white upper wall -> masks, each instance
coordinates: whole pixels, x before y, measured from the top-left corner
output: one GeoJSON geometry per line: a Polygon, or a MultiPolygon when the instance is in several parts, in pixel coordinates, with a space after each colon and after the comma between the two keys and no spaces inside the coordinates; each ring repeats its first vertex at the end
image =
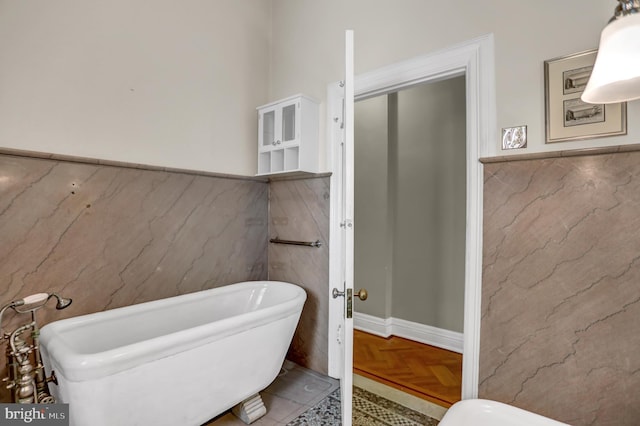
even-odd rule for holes
{"type": "MultiPolygon", "coordinates": [[[[327,84],[343,79],[344,29],[355,29],[355,62],[356,74],[367,72],[389,64],[427,54],[488,33],[495,35],[497,135],[501,136],[501,128],[528,125],[528,149],[501,151],[500,140],[496,140],[493,155],[515,154],[624,144],[640,142],[640,128],[630,119],[627,136],[550,144],[545,144],[544,76],[543,61],[598,47],[600,31],[612,15],[617,2],[613,0],[539,0],[533,1],[489,0],[456,2],[437,0],[273,0],[273,42],[270,95],[274,99],[301,92],[325,100],[327,84]]],[[[640,101],[628,104],[628,117],[637,116],[640,111],[640,101]]],[[[321,125],[321,140],[324,141],[324,129],[321,125]]]]}
{"type": "MultiPolygon", "coordinates": [[[[544,60],[597,47],[600,31],[612,14],[615,0],[542,0],[532,1],[490,0],[457,2],[428,0],[153,0],[74,1],[0,0],[0,147],[30,150],[252,176],[256,171],[257,105],[301,92],[324,101],[328,84],[343,78],[344,29],[355,29],[357,74],[438,50],[492,31],[496,40],[497,135],[504,126],[528,125],[530,148],[506,153],[518,153],[612,145],[639,142],[640,129],[629,119],[629,135],[584,141],[544,144],[544,60]]],[[[629,103],[628,116],[634,118],[640,111],[640,102],[629,103]]],[[[324,129],[321,125],[321,165],[325,165],[324,129]]],[[[495,154],[502,154],[497,140],[495,154]]]]}
{"type": "Polygon", "coordinates": [[[153,0],[72,1],[0,0],[0,147],[252,176],[256,171],[257,121],[256,106],[268,102],[269,62],[271,39],[271,0],[153,0]]]}

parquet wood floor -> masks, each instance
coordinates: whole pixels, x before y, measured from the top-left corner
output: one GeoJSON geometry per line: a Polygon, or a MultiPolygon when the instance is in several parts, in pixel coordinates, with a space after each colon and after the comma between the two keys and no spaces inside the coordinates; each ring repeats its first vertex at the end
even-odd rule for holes
{"type": "Polygon", "coordinates": [[[358,330],[354,330],[354,373],[364,376],[447,408],[461,399],[462,361],[462,355],[457,353],[394,336],[385,338],[366,333],[358,330]]]}

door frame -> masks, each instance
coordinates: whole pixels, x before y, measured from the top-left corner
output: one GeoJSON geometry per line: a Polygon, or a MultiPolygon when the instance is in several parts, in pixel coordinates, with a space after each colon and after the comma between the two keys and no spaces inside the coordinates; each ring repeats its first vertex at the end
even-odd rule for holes
{"type": "MultiPolygon", "coordinates": [[[[478,398],[482,274],[483,167],[480,158],[494,156],[497,144],[495,94],[494,34],[488,34],[423,56],[389,65],[355,77],[355,100],[361,100],[427,82],[434,82],[465,74],[466,86],[466,137],[467,191],[464,318],[464,330],[462,384],[462,399],[478,398]]],[[[338,217],[342,195],[336,185],[342,180],[343,169],[337,163],[339,146],[342,142],[340,128],[342,117],[342,92],[338,83],[328,85],[327,96],[327,164],[332,173],[331,182],[330,256],[329,291],[339,282],[344,259],[340,259],[340,251],[332,248],[339,247],[341,235],[338,217]]],[[[329,375],[338,378],[343,364],[343,352],[341,345],[344,339],[338,326],[340,317],[343,313],[342,300],[337,303],[329,294],[329,342],[328,359],[329,375]]]]}

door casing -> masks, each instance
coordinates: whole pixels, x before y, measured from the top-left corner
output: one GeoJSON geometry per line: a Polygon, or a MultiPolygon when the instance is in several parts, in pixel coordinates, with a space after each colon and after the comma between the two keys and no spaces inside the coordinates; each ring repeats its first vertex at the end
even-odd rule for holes
{"type": "MultiPolygon", "coordinates": [[[[482,274],[482,234],[483,168],[479,159],[496,155],[497,140],[495,100],[494,34],[488,34],[429,54],[383,67],[367,73],[356,75],[354,91],[356,100],[361,100],[428,82],[433,82],[465,74],[466,86],[466,102],[467,190],[464,321],[464,333],[462,399],[477,398],[478,392],[482,274]]],[[[331,196],[329,293],[334,286],[340,288],[345,259],[338,248],[344,235],[341,231],[339,220],[344,196],[338,186],[342,181],[345,171],[339,162],[342,139],[341,128],[343,121],[342,89],[338,83],[332,83],[327,88],[327,157],[328,167],[331,172],[331,196]]],[[[343,300],[333,300],[329,294],[329,376],[339,378],[344,364],[344,328],[340,328],[343,305],[343,300]]]]}

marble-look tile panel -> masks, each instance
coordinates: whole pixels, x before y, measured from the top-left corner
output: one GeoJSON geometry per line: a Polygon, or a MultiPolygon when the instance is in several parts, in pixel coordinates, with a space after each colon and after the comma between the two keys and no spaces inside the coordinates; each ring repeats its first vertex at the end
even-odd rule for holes
{"type": "Polygon", "coordinates": [[[307,291],[307,299],[287,358],[305,367],[324,374],[328,371],[327,359],[328,355],[329,233],[329,196],[330,180],[327,176],[319,178],[273,181],[270,186],[269,238],[278,237],[285,240],[312,241],[320,240],[322,244],[320,248],[274,244],[269,244],[268,252],[269,264],[269,279],[291,282],[299,285],[307,291]]]}
{"type": "MultiPolygon", "coordinates": [[[[129,168],[0,155],[0,299],[2,303],[39,292],[57,292],[75,301],[66,310],[44,309],[38,314],[41,326],[54,320],[187,293],[242,281],[267,279],[267,230],[268,184],[264,182],[129,168]]],[[[12,330],[18,322],[9,311],[3,321],[4,330],[12,330]]],[[[4,356],[0,366],[4,377],[4,356]]]]}
{"type": "Polygon", "coordinates": [[[625,152],[612,154],[486,164],[484,192],[484,246],[479,395],[518,406],[573,425],[637,425],[640,418],[640,231],[640,152],[625,152]]]}

